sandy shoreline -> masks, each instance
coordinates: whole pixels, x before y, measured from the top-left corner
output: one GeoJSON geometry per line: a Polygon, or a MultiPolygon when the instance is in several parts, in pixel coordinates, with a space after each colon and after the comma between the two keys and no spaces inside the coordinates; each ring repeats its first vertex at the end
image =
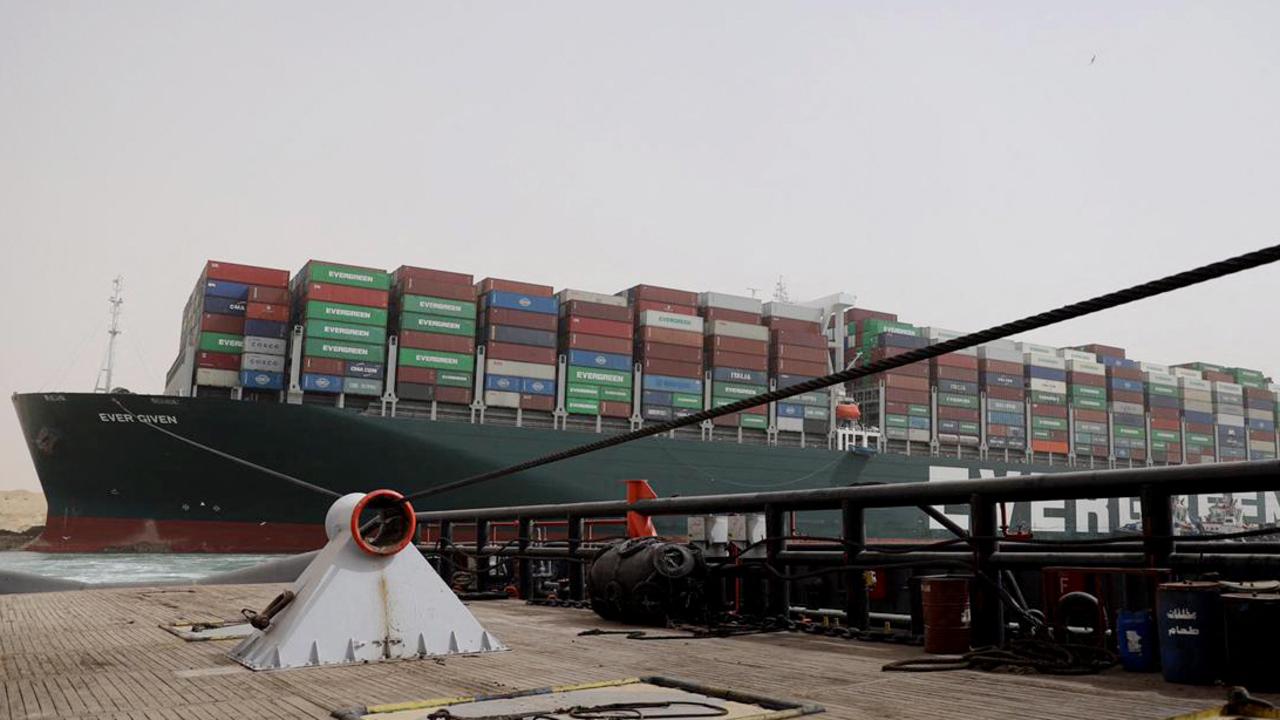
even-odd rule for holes
{"type": "Polygon", "coordinates": [[[41,493],[24,490],[0,490],[0,530],[19,532],[35,526],[44,525],[46,513],[46,501],[41,493]]]}

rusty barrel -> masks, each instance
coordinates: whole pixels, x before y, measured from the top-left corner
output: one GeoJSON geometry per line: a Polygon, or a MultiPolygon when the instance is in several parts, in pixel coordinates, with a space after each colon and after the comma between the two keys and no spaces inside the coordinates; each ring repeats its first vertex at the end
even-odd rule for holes
{"type": "Polygon", "coordinates": [[[924,578],[921,582],[922,611],[924,623],[924,649],[926,653],[943,654],[958,654],[968,652],[970,644],[969,577],[939,576],[924,578]]]}

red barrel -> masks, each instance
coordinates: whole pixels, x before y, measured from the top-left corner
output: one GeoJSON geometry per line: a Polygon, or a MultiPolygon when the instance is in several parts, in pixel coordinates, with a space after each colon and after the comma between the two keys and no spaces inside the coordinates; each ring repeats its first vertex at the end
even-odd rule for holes
{"type": "Polygon", "coordinates": [[[926,653],[941,654],[959,654],[967,652],[970,648],[969,579],[964,577],[931,577],[921,580],[921,590],[924,624],[924,649],[926,653]]]}

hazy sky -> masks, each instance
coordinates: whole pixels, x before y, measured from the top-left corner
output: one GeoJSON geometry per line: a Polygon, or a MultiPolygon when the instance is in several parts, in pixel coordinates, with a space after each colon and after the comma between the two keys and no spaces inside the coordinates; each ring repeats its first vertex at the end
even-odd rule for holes
{"type": "MultiPolygon", "coordinates": [[[[915,324],[973,329],[1280,240],[1280,3],[579,2],[485,3],[0,2],[0,304],[5,310],[0,376],[7,391],[90,390],[105,347],[110,279],[123,273],[127,289],[116,384],[156,392],[177,349],[181,308],[207,258],[296,269],[312,257],[390,268],[405,263],[609,292],[640,282],[744,294],[784,277],[794,298],[844,291],[915,324]]],[[[1275,322],[1280,270],[1273,267],[1023,338],[1061,346],[1099,340],[1156,363],[1198,359],[1280,372],[1280,341],[1275,322]]],[[[0,488],[38,486],[14,416],[0,411],[0,488]]]]}

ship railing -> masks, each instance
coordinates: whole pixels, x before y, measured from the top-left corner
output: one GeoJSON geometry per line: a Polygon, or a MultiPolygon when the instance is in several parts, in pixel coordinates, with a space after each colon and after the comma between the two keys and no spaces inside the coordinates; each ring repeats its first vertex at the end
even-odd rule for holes
{"type": "MultiPolygon", "coordinates": [[[[1008,571],[1037,572],[1054,565],[1078,568],[1134,568],[1188,574],[1219,572],[1273,578],[1280,569],[1280,542],[1232,542],[1207,536],[1175,536],[1172,502],[1175,496],[1276,491],[1280,486],[1280,460],[1085,471],[940,482],[900,483],[625,501],[599,501],[417,512],[425,537],[434,538],[437,560],[442,546],[475,559],[510,561],[513,588],[522,598],[534,598],[534,564],[561,563],[564,600],[584,602],[584,568],[605,539],[591,531],[604,521],[616,525],[630,512],[657,519],[732,514],[762,514],[765,527],[758,588],[760,605],[766,613],[785,614],[798,605],[796,598],[812,596],[812,572],[800,572],[801,579],[791,579],[789,569],[830,568],[816,607],[841,607],[848,626],[865,631],[871,621],[866,572],[870,569],[953,570],[960,565],[971,575],[992,581],[970,583],[973,645],[1000,644],[1006,629],[1002,601],[1008,571]],[[1136,497],[1140,504],[1140,523],[1131,535],[1057,540],[1011,536],[997,523],[1001,504],[1136,497]],[[892,508],[916,508],[952,534],[951,542],[939,542],[937,536],[894,546],[867,539],[867,513],[892,508]],[[804,539],[792,535],[794,513],[837,515],[838,537],[804,539]],[[453,542],[455,527],[470,526],[472,543],[453,542]],[[496,522],[516,531],[500,544],[492,530],[496,522]],[[535,529],[557,528],[556,540],[541,541],[535,529]]],[[[475,574],[482,590],[487,572],[475,574]]],[[[432,557],[433,542],[421,547],[432,557]]]]}

